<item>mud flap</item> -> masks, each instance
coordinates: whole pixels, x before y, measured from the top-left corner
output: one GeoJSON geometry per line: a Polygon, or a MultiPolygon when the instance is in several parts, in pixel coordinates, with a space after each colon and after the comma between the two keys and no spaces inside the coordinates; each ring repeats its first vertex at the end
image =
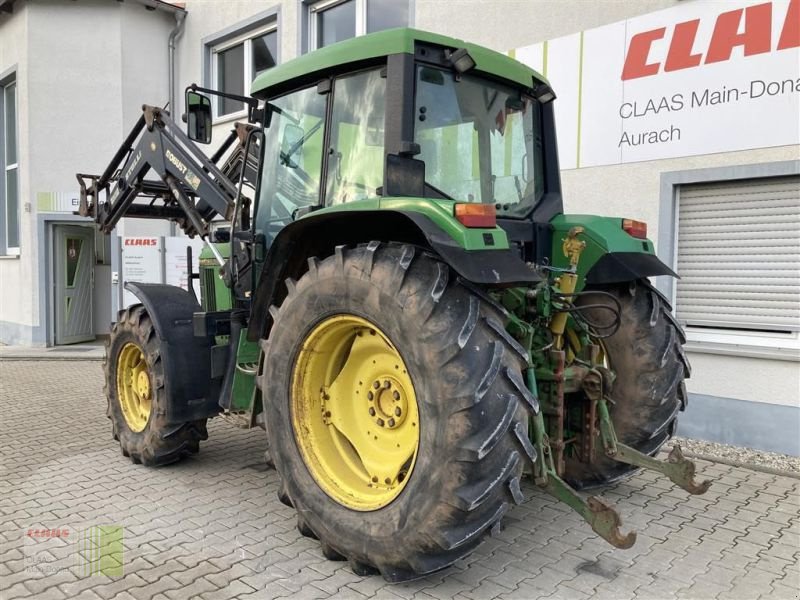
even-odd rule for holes
{"type": "Polygon", "coordinates": [[[214,417],[220,410],[218,403],[221,380],[211,378],[211,344],[209,338],[193,336],[193,314],[202,310],[193,295],[179,287],[161,284],[150,284],[127,282],[124,287],[141,301],[152,320],[159,342],[164,370],[164,383],[168,399],[167,416],[169,422],[178,426],[190,421],[214,417]]]}

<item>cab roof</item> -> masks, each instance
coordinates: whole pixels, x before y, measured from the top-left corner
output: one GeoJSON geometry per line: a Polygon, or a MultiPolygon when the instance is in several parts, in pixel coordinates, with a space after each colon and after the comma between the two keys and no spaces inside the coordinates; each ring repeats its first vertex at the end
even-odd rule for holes
{"type": "Polygon", "coordinates": [[[269,96],[273,88],[284,89],[288,83],[295,79],[306,78],[316,73],[321,74],[330,69],[352,63],[357,63],[393,54],[414,53],[416,41],[454,49],[466,48],[476,64],[476,70],[530,87],[534,84],[532,78],[546,83],[546,79],[526,65],[498,52],[454,38],[410,28],[396,28],[345,40],[306,54],[270,69],[258,76],[251,86],[251,95],[260,97],[269,96]]]}

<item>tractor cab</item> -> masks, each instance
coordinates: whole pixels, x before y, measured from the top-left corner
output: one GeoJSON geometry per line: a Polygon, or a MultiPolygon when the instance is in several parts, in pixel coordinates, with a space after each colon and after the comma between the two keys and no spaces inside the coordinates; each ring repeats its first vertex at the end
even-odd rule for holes
{"type": "MultiPolygon", "coordinates": [[[[372,230],[394,235],[399,227],[409,238],[437,236],[440,229],[460,228],[470,250],[509,248],[509,240],[525,253],[520,258],[533,261],[549,250],[549,236],[535,256],[533,217],[545,221],[562,210],[555,144],[547,147],[545,132],[553,132],[552,90],[539,74],[507,56],[462,41],[411,29],[396,29],[338,43],[267,71],[254,81],[251,93],[262,101],[263,132],[260,187],[253,209],[253,233],[269,250],[283,228],[312,213],[319,219],[324,213],[374,211],[395,207],[411,215],[418,225],[403,222],[387,212],[373,215],[372,230]],[[463,233],[465,229],[485,229],[486,236],[463,233]]],[[[206,105],[193,96],[192,107],[206,105]]]]}

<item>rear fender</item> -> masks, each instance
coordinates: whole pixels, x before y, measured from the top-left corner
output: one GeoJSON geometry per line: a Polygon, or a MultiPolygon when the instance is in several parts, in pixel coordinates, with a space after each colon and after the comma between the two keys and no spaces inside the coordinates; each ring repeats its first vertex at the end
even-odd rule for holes
{"type": "Polygon", "coordinates": [[[585,285],[623,283],[654,276],[666,275],[676,277],[676,273],[655,255],[653,243],[648,239],[634,238],[622,229],[622,219],[618,218],[589,215],[566,215],[562,214],[555,217],[551,222],[553,229],[553,240],[551,264],[558,268],[566,268],[570,265],[562,250],[562,243],[571,228],[577,226],[583,227],[584,231],[578,238],[586,242],[578,267],[579,282],[576,290],[580,291],[585,285]]]}
{"type": "Polygon", "coordinates": [[[187,291],[172,285],[127,282],[124,287],[141,301],[149,315],[159,340],[160,354],[164,370],[164,383],[168,401],[167,416],[170,423],[178,424],[214,416],[221,410],[218,404],[221,380],[211,378],[211,343],[208,337],[195,337],[193,330],[193,314],[202,310],[194,297],[187,291]]]}
{"type": "Polygon", "coordinates": [[[464,279],[476,284],[502,287],[518,285],[532,285],[541,280],[540,276],[524,262],[517,251],[509,248],[499,249],[465,250],[427,216],[412,211],[382,209],[378,210],[353,210],[313,213],[283,228],[270,247],[254,294],[247,339],[253,341],[266,337],[271,326],[270,305],[280,304],[286,293],[284,282],[289,277],[297,279],[306,272],[308,257],[326,257],[332,255],[337,245],[351,245],[373,241],[407,243],[425,248],[437,255],[464,279]]]}

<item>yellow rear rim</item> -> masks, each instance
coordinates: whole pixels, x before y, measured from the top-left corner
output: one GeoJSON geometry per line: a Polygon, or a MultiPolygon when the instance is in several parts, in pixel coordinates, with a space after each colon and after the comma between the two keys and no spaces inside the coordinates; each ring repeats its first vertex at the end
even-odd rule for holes
{"type": "Polygon", "coordinates": [[[305,463],[314,479],[327,494],[339,503],[354,510],[367,511],[379,509],[395,499],[407,483],[413,469],[419,444],[419,417],[414,387],[402,357],[386,335],[377,327],[365,319],[352,315],[338,315],[326,319],[317,325],[304,340],[292,372],[290,406],[295,437],[305,463]]]}
{"type": "Polygon", "coordinates": [[[145,428],[150,416],[152,405],[152,394],[150,378],[144,354],[136,344],[128,343],[123,347],[118,356],[116,373],[117,396],[125,420],[132,431],[139,432],[145,428]]]}

